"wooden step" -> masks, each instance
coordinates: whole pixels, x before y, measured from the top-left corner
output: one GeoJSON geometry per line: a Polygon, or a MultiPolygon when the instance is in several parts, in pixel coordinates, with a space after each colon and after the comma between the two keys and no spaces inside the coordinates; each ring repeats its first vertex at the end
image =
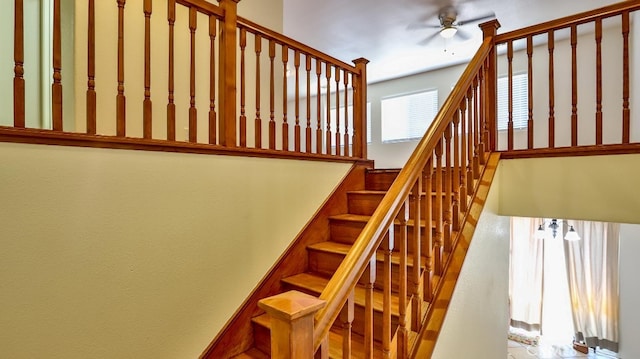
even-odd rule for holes
{"type": "MultiPolygon", "coordinates": [[[[331,276],[342,262],[352,245],[330,241],[317,243],[307,247],[308,253],[310,271],[320,273],[327,276],[331,276]]],[[[375,288],[383,290],[383,273],[384,253],[380,251],[376,255],[378,263],[376,269],[376,279],[375,288]]],[[[398,271],[400,259],[397,254],[391,256],[392,268],[392,290],[396,293],[399,289],[399,284],[398,271]]],[[[413,257],[408,255],[407,262],[407,274],[409,279],[409,283],[412,283],[413,277],[413,257]]],[[[420,276],[421,276],[425,265],[421,265],[420,276]]],[[[422,258],[422,263],[425,263],[426,258],[422,258]]]]}
{"type": "MultiPolygon", "coordinates": [[[[386,193],[386,191],[364,190],[359,191],[350,191],[347,193],[348,201],[348,213],[362,215],[372,215],[379,205],[386,193]]],[[[414,196],[410,194],[409,218],[415,218],[413,211],[414,196]]],[[[426,195],[423,191],[421,195],[423,200],[426,195]]],[[[425,214],[421,212],[421,218],[425,219],[425,214]]],[[[435,198],[436,193],[430,194],[435,198]]],[[[443,198],[446,194],[442,193],[443,198]]]]}
{"type": "MultiPolygon", "coordinates": [[[[287,290],[294,289],[315,296],[319,296],[330,279],[315,273],[302,273],[290,277],[284,278],[282,281],[287,290]]],[[[358,285],[355,289],[354,308],[355,319],[352,324],[353,332],[364,335],[364,318],[366,289],[362,286],[358,285]]],[[[382,323],[384,299],[382,290],[373,290],[373,297],[374,325],[374,339],[381,342],[382,334],[382,323]]],[[[392,329],[395,333],[398,324],[399,309],[399,303],[397,295],[391,294],[391,307],[392,329]]],[[[410,318],[406,318],[409,323],[410,318]]]]}
{"type": "MultiPolygon", "coordinates": [[[[340,329],[332,329],[329,333],[329,358],[335,359],[339,359],[343,358],[342,348],[343,338],[340,329]]],[[[257,332],[260,337],[270,338],[270,318],[268,314],[263,314],[252,319],[254,326],[254,332],[257,332]]],[[[365,359],[364,352],[364,337],[356,333],[352,333],[352,352],[351,359],[360,358],[365,359]]],[[[263,349],[259,350],[255,347],[244,353],[234,358],[245,359],[250,359],[254,358],[259,359],[269,358],[271,356],[259,356],[264,354],[263,350],[270,349],[270,340],[265,343],[260,343],[263,349]]],[[[377,359],[384,358],[380,342],[374,342],[374,350],[373,357],[377,359]]],[[[410,337],[415,341],[416,333],[410,333],[410,337]]]]}
{"type": "MultiPolygon", "coordinates": [[[[342,214],[329,217],[330,225],[330,236],[332,241],[350,244],[353,244],[370,218],[370,216],[353,214],[342,214]]],[[[414,220],[410,218],[407,222],[408,230],[408,238],[412,238],[413,232],[414,220]]],[[[399,222],[396,219],[395,233],[397,239],[400,232],[398,226],[399,222]]],[[[423,231],[425,228],[425,221],[421,219],[420,224],[423,231]]],[[[411,241],[409,240],[409,245],[411,249],[411,241]]],[[[434,226],[432,221],[432,231],[434,226]]]]}

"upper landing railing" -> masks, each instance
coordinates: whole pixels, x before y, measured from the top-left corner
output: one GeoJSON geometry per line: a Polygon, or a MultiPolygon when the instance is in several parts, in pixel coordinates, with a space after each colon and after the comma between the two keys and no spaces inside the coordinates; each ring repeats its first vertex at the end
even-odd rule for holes
{"type": "MultiPolygon", "coordinates": [[[[251,155],[347,160],[366,158],[366,125],[364,108],[366,104],[366,60],[360,58],[350,65],[238,16],[237,11],[238,0],[220,0],[218,5],[202,0],[87,1],[76,5],[76,12],[88,14],[74,18],[87,20],[76,22],[75,27],[87,31],[76,31],[75,53],[86,54],[86,61],[77,61],[75,68],[63,69],[63,57],[74,55],[63,51],[62,24],[71,23],[71,14],[61,13],[61,0],[54,0],[52,17],[51,100],[42,105],[51,108],[50,128],[28,128],[31,121],[24,120],[34,103],[28,103],[26,93],[39,90],[25,86],[25,78],[37,76],[38,66],[25,66],[25,30],[25,9],[22,0],[15,0],[13,106],[13,121],[0,117],[0,139],[6,141],[57,143],[87,146],[152,149],[195,152],[224,152],[230,150],[251,155]],[[87,83],[81,92],[76,84],[75,98],[63,98],[62,75],[75,77],[75,84],[87,83]],[[63,118],[63,105],[75,107],[75,118],[63,118]]],[[[8,94],[10,83],[1,84],[8,94]]],[[[31,65],[37,61],[26,59],[31,65]]]]}

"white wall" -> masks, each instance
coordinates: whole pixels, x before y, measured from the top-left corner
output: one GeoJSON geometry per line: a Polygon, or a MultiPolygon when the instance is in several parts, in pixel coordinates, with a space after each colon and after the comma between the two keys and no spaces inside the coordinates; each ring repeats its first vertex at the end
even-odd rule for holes
{"type": "Polygon", "coordinates": [[[638,263],[637,256],[640,251],[640,225],[628,224],[621,224],[620,233],[620,281],[619,285],[620,289],[620,339],[619,356],[622,358],[640,358],[640,343],[637,339],[640,335],[640,329],[637,327],[640,322],[640,311],[637,304],[640,302],[640,282],[637,278],[637,273],[640,272],[640,264],[638,263]]]}
{"type": "Polygon", "coordinates": [[[351,165],[344,164],[267,159],[0,143],[0,248],[1,328],[0,346],[4,358],[193,358],[199,355],[325,199],[351,165]]]}
{"type": "Polygon", "coordinates": [[[436,359],[465,358],[507,358],[506,336],[508,329],[508,279],[509,257],[509,218],[498,215],[500,179],[498,170],[478,223],[464,263],[440,334],[434,350],[432,358],[436,359]]]}

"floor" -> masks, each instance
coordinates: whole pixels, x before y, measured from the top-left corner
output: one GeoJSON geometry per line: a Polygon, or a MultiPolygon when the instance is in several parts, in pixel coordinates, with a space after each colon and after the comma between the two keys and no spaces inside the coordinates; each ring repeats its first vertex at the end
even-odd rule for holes
{"type": "Polygon", "coordinates": [[[580,358],[603,359],[614,359],[618,358],[613,353],[607,354],[599,352],[595,354],[591,348],[589,354],[584,354],[576,351],[569,345],[565,346],[549,345],[545,345],[542,343],[538,346],[530,346],[509,340],[508,343],[508,359],[559,359],[580,358]]]}

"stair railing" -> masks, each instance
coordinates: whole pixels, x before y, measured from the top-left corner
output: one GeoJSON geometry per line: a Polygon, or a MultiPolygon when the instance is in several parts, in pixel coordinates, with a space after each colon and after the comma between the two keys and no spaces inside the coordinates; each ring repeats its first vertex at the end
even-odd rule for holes
{"type": "Polygon", "coordinates": [[[573,155],[638,152],[640,137],[633,129],[631,111],[631,95],[640,83],[635,81],[630,42],[634,34],[640,34],[633,26],[633,13],[640,9],[640,1],[625,1],[619,3],[498,35],[494,42],[507,53],[498,60],[500,81],[504,83],[498,129],[496,133],[496,149],[503,151],[502,158],[542,156],[562,156],[573,155]]]}
{"type": "Polygon", "coordinates": [[[317,314],[313,336],[314,346],[324,357],[327,352],[327,338],[330,328],[343,312],[358,282],[365,283],[367,293],[365,353],[373,353],[373,312],[370,297],[376,273],[375,265],[376,251],[384,251],[384,308],[382,328],[382,350],[386,353],[398,350],[398,357],[407,357],[409,352],[407,332],[418,332],[422,323],[422,311],[419,307],[423,299],[430,300],[438,289],[432,278],[442,274],[446,267],[447,255],[455,245],[461,222],[468,208],[487,153],[493,150],[491,136],[495,114],[495,50],[493,42],[499,23],[495,20],[482,25],[484,40],[479,50],[471,61],[424,136],[403,168],[319,298],[327,303],[317,314]],[[391,258],[395,243],[399,249],[399,309],[400,317],[397,330],[390,324],[391,258]],[[407,245],[413,245],[414,268],[425,266],[424,283],[409,282],[407,274],[407,245]],[[410,210],[421,211],[426,230],[420,230],[420,215],[414,219],[412,234],[408,239],[408,214],[410,210]],[[407,313],[409,294],[412,298],[411,315],[407,313]],[[432,222],[435,229],[433,233],[430,229],[432,222]],[[391,346],[396,340],[397,349],[391,346]],[[433,186],[435,196],[430,195],[433,186]],[[411,323],[406,322],[410,315],[411,323]]]}
{"type": "Polygon", "coordinates": [[[83,61],[74,65],[79,70],[61,67],[73,54],[63,52],[63,24],[70,23],[61,9],[61,0],[53,0],[51,125],[32,110],[36,106],[27,102],[27,93],[40,91],[24,78],[35,78],[36,69],[25,66],[25,30],[25,0],[14,0],[14,38],[13,119],[0,113],[0,140],[7,141],[208,153],[238,153],[255,156],[353,161],[366,158],[366,59],[357,59],[350,65],[237,15],[238,0],[218,0],[219,6],[204,0],[85,1],[78,4],[76,11],[87,12],[86,24],[78,23],[77,27],[87,27],[76,43],[76,53],[85,53],[83,37],[86,32],[86,69],[83,61]],[[86,95],[63,101],[63,74],[75,73],[79,76],[86,71],[86,95]],[[144,29],[144,35],[139,37],[128,35],[131,28],[144,29]],[[62,105],[78,110],[74,117],[66,115],[62,105]],[[117,23],[116,33],[106,33],[107,24],[117,23]],[[116,37],[114,47],[107,49],[110,37],[116,37]],[[96,55],[114,53],[113,59],[96,55]],[[128,15],[133,10],[140,12],[138,17],[128,15]],[[164,37],[168,27],[168,39],[164,37]]]}

